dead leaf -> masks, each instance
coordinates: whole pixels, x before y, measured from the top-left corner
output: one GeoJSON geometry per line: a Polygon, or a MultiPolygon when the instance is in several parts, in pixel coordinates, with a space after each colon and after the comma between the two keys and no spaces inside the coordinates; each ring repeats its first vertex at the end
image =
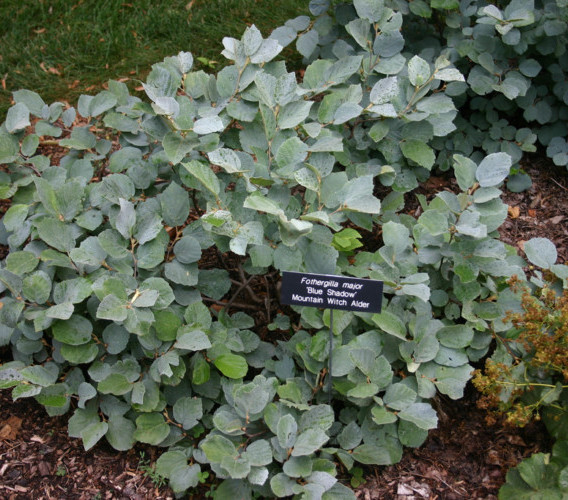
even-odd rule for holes
{"type": "Polygon", "coordinates": [[[560,223],[565,217],[561,215],[559,215],[549,219],[548,222],[555,225],[560,223]]]}
{"type": "Polygon", "coordinates": [[[30,438],[31,441],[36,442],[42,444],[44,444],[45,440],[39,436],[35,435],[30,438]]]}
{"type": "Polygon", "coordinates": [[[537,193],[536,197],[532,200],[530,204],[530,208],[535,208],[542,203],[542,194],[538,193],[537,193]]]}
{"type": "Polygon", "coordinates": [[[405,485],[406,484],[398,484],[397,487],[397,495],[400,495],[409,496],[413,494],[413,490],[405,485]]]}
{"type": "Polygon", "coordinates": [[[517,446],[526,447],[527,445],[520,435],[519,437],[519,435],[508,434],[506,438],[509,443],[517,446]]]}
{"type": "Polygon", "coordinates": [[[22,420],[16,416],[11,416],[1,425],[0,430],[0,441],[5,440],[12,440],[16,439],[22,424],[22,420]]]}
{"type": "Polygon", "coordinates": [[[511,219],[515,219],[519,217],[520,215],[520,208],[517,206],[508,206],[508,214],[511,219]]]}
{"type": "Polygon", "coordinates": [[[37,34],[41,34],[46,32],[46,28],[42,28],[38,29],[32,31],[37,34]]]}
{"type": "Polygon", "coordinates": [[[502,460],[497,450],[489,450],[486,457],[486,463],[488,464],[495,465],[497,466],[502,465],[502,460]]]}
{"type": "Polygon", "coordinates": [[[411,481],[410,486],[416,494],[423,498],[429,498],[431,497],[430,493],[430,489],[428,485],[426,484],[419,483],[416,481],[411,481]]]}
{"type": "Polygon", "coordinates": [[[41,62],[39,65],[40,67],[44,72],[54,74],[59,76],[62,74],[61,73],[57,68],[51,67],[47,68],[44,62],[41,62]]]}
{"type": "Polygon", "coordinates": [[[69,84],[68,87],[69,89],[73,89],[77,87],[80,83],[80,81],[78,80],[74,80],[73,83],[69,84]]]}
{"type": "Polygon", "coordinates": [[[42,461],[38,464],[39,473],[40,471],[41,476],[45,477],[51,475],[51,474],[48,462],[42,461]]]}
{"type": "Polygon", "coordinates": [[[534,209],[528,209],[528,212],[527,212],[529,216],[535,218],[536,216],[536,210],[534,209]]]}

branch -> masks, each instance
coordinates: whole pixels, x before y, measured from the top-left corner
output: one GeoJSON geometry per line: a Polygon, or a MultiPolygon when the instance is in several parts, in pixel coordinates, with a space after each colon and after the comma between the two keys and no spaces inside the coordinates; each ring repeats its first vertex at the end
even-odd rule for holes
{"type": "MultiPolygon", "coordinates": [[[[249,304],[237,303],[236,302],[231,304],[235,307],[239,308],[258,311],[258,307],[254,305],[249,304]]],[[[224,306],[224,307],[228,307],[228,303],[223,301],[216,300],[206,297],[202,297],[203,301],[224,306]]]]}

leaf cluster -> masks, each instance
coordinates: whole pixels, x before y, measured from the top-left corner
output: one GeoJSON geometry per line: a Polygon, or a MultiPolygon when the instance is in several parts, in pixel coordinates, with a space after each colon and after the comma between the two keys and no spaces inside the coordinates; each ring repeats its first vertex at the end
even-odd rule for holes
{"type": "Polygon", "coordinates": [[[405,37],[408,47],[413,47],[420,43],[424,53],[436,54],[443,53],[464,74],[465,82],[450,83],[444,91],[453,97],[460,112],[454,123],[456,128],[444,148],[469,156],[477,150],[483,150],[486,154],[501,151],[509,154],[515,166],[508,183],[509,190],[520,191],[530,186],[530,179],[517,164],[524,153],[536,151],[539,144],[556,165],[566,165],[566,120],[568,116],[568,95],[566,91],[566,72],[568,68],[568,54],[566,50],[568,12],[566,2],[551,0],[516,0],[505,3],[442,1],[405,2],[405,25],[412,28],[405,37]]]}

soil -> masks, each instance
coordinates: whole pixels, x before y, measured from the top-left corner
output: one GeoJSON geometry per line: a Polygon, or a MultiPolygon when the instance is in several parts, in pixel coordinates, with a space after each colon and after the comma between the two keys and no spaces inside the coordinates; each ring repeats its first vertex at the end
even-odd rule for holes
{"type": "MultiPolygon", "coordinates": [[[[139,445],[127,452],[116,452],[102,441],[86,453],[79,440],[67,437],[67,416],[50,418],[32,398],[12,402],[9,390],[0,391],[0,499],[18,500],[69,499],[174,499],[173,492],[162,484],[151,468],[162,450],[139,445]]],[[[441,396],[435,401],[440,420],[439,428],[431,432],[425,444],[417,449],[407,449],[401,463],[387,467],[370,467],[363,470],[364,484],[356,485],[356,496],[361,499],[495,499],[509,469],[536,451],[549,451],[550,444],[542,425],[532,424],[523,429],[505,427],[500,423],[487,426],[484,412],[476,407],[477,393],[469,386],[465,398],[456,402],[441,396]]],[[[540,159],[531,159],[532,166],[524,167],[533,179],[533,187],[524,193],[505,193],[504,200],[509,206],[509,216],[500,231],[502,240],[518,248],[521,255],[524,242],[534,237],[547,237],[557,245],[560,263],[568,263],[568,177],[565,169],[559,169],[540,159]]],[[[262,283],[249,282],[244,286],[233,285],[236,300],[231,305],[250,304],[254,289],[262,288],[262,283]]],[[[420,190],[429,197],[443,189],[454,189],[452,182],[442,177],[432,177],[420,190]]],[[[204,498],[212,485],[206,483],[188,498],[204,498]]],[[[6,348],[0,350],[0,364],[10,358],[6,348]]],[[[351,478],[346,474],[340,479],[348,485],[351,478]]],[[[7,204],[0,204],[0,216],[7,208],[7,204]]],[[[0,247],[0,259],[6,250],[0,247]]],[[[272,313],[267,306],[267,317],[272,313]]],[[[218,257],[210,255],[212,262],[218,257]]],[[[227,265],[234,269],[234,262],[227,265]]]]}

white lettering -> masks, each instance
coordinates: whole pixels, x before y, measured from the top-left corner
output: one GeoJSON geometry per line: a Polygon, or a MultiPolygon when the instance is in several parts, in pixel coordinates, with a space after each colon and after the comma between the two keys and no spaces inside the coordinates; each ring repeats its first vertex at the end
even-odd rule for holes
{"type": "Polygon", "coordinates": [[[328,289],[327,291],[327,295],[330,296],[340,297],[347,298],[353,298],[356,296],[356,292],[338,291],[332,289],[328,289]]]}
{"type": "Polygon", "coordinates": [[[343,299],[341,299],[329,298],[328,296],[327,300],[327,304],[335,305],[340,306],[347,306],[347,301],[343,299]]]}
{"type": "Polygon", "coordinates": [[[346,288],[354,290],[360,290],[363,288],[363,284],[356,283],[344,282],[343,284],[343,288],[346,288]]]}
{"type": "Polygon", "coordinates": [[[313,288],[309,286],[307,288],[307,292],[308,294],[319,295],[323,295],[323,291],[324,290],[320,289],[313,288]]]}
{"type": "Polygon", "coordinates": [[[312,296],[307,297],[296,294],[292,294],[292,301],[305,302],[317,304],[322,304],[323,302],[323,298],[319,297],[310,297],[312,296]]]}
{"type": "Polygon", "coordinates": [[[351,303],[351,307],[366,308],[370,307],[368,302],[353,300],[351,303]]]}
{"type": "Polygon", "coordinates": [[[301,284],[310,285],[321,286],[325,288],[332,287],[337,287],[339,286],[339,282],[332,280],[327,281],[323,280],[315,279],[309,279],[305,277],[302,277],[300,282],[301,284]]]}

